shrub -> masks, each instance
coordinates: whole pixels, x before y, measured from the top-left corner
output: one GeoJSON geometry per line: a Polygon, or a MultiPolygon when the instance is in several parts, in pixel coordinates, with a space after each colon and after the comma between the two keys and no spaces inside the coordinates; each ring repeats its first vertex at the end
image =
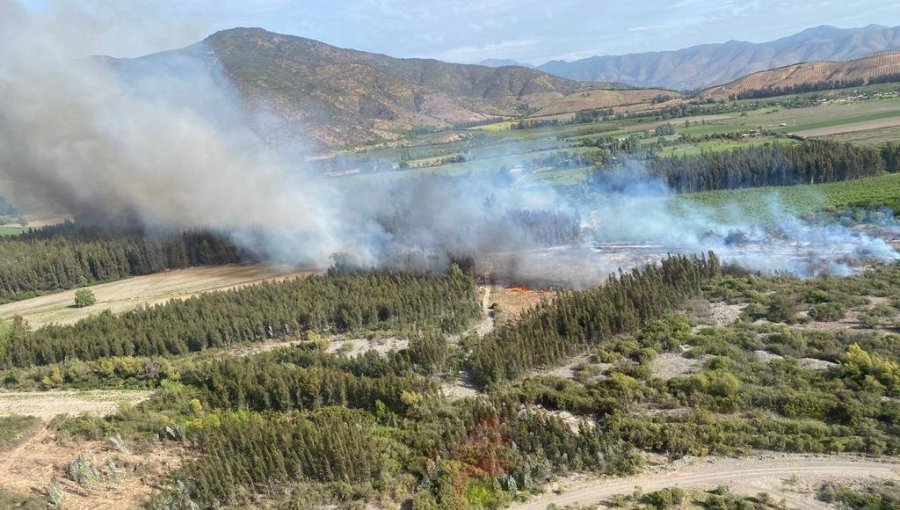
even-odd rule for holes
{"type": "Polygon", "coordinates": [[[821,303],[813,306],[809,312],[809,316],[816,321],[827,322],[837,321],[845,317],[846,311],[842,305],[835,303],[821,303]]]}
{"type": "Polygon", "coordinates": [[[664,510],[682,503],[684,499],[684,492],[681,488],[675,487],[658,490],[648,494],[641,498],[643,502],[659,510],[664,510]]]}
{"type": "Polygon", "coordinates": [[[89,487],[95,484],[101,476],[93,465],[94,457],[90,451],[85,451],[70,462],[66,473],[68,478],[83,487],[89,487]]]}
{"type": "Polygon", "coordinates": [[[84,288],[76,291],[75,296],[74,302],[76,308],[82,308],[90,306],[96,304],[96,298],[93,292],[89,289],[84,288]]]}

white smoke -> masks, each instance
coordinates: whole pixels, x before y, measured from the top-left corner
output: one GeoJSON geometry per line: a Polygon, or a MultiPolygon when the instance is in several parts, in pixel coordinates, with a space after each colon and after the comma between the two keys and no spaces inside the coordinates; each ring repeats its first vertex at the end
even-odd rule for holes
{"type": "Polygon", "coordinates": [[[718,251],[725,259],[754,269],[809,274],[820,270],[844,273],[851,269],[846,259],[862,250],[874,259],[897,260],[897,252],[882,241],[839,227],[814,227],[786,218],[774,231],[745,222],[722,222],[699,207],[673,214],[671,192],[639,172],[626,176],[627,186],[612,186],[586,198],[561,197],[549,186],[515,187],[496,174],[492,177],[342,180],[329,179],[305,167],[299,151],[270,148],[248,127],[261,116],[246,110],[239,93],[227,81],[208,47],[197,45],[190,51],[132,62],[127,68],[102,59],[72,58],[72,35],[100,26],[89,12],[70,16],[66,30],[53,30],[54,17],[32,14],[10,0],[0,0],[0,33],[5,35],[0,55],[0,177],[13,182],[13,195],[57,203],[86,221],[136,223],[163,229],[205,228],[229,233],[236,241],[270,259],[326,267],[342,252],[364,266],[434,267],[445,263],[453,255],[476,255],[490,272],[511,275],[539,275],[548,280],[581,284],[596,282],[609,272],[673,252],[718,251]],[[558,211],[581,218],[587,228],[579,246],[552,250],[537,250],[543,243],[529,229],[508,220],[508,211],[536,209],[558,211]],[[657,245],[614,254],[593,248],[596,243],[625,243],[657,245]],[[727,242],[730,232],[743,232],[744,241],[727,242]]]}

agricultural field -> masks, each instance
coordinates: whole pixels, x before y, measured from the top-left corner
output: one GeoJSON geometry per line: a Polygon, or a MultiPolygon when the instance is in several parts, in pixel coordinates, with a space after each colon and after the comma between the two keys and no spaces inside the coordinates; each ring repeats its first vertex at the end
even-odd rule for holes
{"type": "Polygon", "coordinates": [[[21,317],[33,327],[40,327],[49,324],[70,324],[107,310],[117,314],[141,307],[151,306],[174,299],[184,299],[206,292],[227,290],[266,281],[278,281],[306,276],[314,273],[289,267],[257,265],[232,265],[188,268],[129,278],[113,282],[88,287],[96,298],[96,303],[82,308],[74,307],[76,290],[60,292],[0,305],[0,320],[8,320],[15,316],[21,317]]]}
{"type": "Polygon", "coordinates": [[[742,217],[769,220],[782,218],[786,215],[802,215],[830,208],[865,207],[873,205],[883,205],[895,211],[900,210],[900,174],[885,175],[843,182],[783,187],[768,187],[702,192],[680,196],[674,207],[678,208],[682,204],[693,204],[711,208],[717,211],[716,215],[721,218],[730,214],[735,214],[742,217]]]}

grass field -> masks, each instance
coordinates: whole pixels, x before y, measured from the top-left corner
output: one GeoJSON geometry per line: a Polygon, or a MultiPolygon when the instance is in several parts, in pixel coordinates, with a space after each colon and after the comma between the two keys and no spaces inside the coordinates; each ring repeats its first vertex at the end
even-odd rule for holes
{"type": "Polygon", "coordinates": [[[772,216],[788,213],[797,215],[821,210],[830,207],[837,207],[876,204],[884,205],[895,211],[900,211],[900,173],[850,181],[823,184],[782,187],[768,187],[695,193],[682,196],[675,204],[676,208],[689,204],[695,204],[713,208],[720,217],[738,216],[765,220],[778,219],[772,216]]]}
{"type": "Polygon", "coordinates": [[[26,231],[28,227],[9,226],[3,225],[5,226],[0,226],[0,237],[5,236],[17,235],[22,233],[26,231]]]}
{"type": "Polygon", "coordinates": [[[51,323],[68,324],[108,309],[115,313],[121,313],[142,306],[149,306],[175,299],[184,299],[200,293],[228,289],[265,281],[279,280],[311,274],[311,271],[299,271],[293,268],[257,265],[226,265],[220,266],[191,268],[131,278],[90,287],[97,299],[97,304],[83,308],[73,308],[75,290],[66,291],[11,303],[0,305],[0,320],[7,320],[17,315],[24,317],[33,328],[51,323]]]}

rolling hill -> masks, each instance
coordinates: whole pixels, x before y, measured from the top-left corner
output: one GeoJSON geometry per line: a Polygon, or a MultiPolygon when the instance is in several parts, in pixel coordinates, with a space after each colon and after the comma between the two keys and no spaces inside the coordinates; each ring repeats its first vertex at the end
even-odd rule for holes
{"type": "Polygon", "coordinates": [[[133,59],[105,59],[120,71],[132,72],[166,68],[157,64],[183,61],[218,67],[240,93],[248,111],[269,111],[279,120],[258,127],[268,139],[301,139],[316,146],[332,147],[398,138],[401,133],[417,128],[440,127],[501,117],[523,115],[591,86],[522,67],[489,68],[484,66],[453,64],[424,59],[402,59],[336,47],[306,38],[278,34],[255,28],[236,28],[215,33],[200,43],[186,48],[133,59]]]}
{"type": "Polygon", "coordinates": [[[699,93],[699,98],[727,99],[753,96],[757,97],[810,90],[818,90],[866,84],[876,81],[891,79],[900,79],[900,52],[881,52],[867,57],[846,62],[836,62],[818,61],[791,65],[775,69],[753,73],[726,84],[710,88],[699,93]]]}
{"type": "Polygon", "coordinates": [[[661,91],[646,91],[615,83],[581,83],[520,66],[494,67],[448,63],[430,59],[400,58],[335,47],[315,40],[269,32],[258,28],[237,28],[218,32],[193,46],[132,59],[98,58],[125,77],[183,73],[186,66],[203,69],[217,69],[240,93],[244,109],[256,132],[271,142],[303,142],[314,147],[329,148],[395,140],[412,130],[450,127],[500,118],[521,118],[541,112],[572,116],[577,110],[623,106],[635,111],[652,108],[651,98],[659,95],[661,91]]]}
{"type": "Polygon", "coordinates": [[[731,81],[747,74],[797,63],[823,60],[844,61],[860,58],[879,51],[900,50],[900,27],[869,26],[863,28],[843,29],[827,26],[811,28],[794,35],[770,42],[758,43],[731,41],[725,43],[700,45],[674,51],[651,52],[614,56],[596,56],[570,62],[562,61],[551,61],[539,66],[540,70],[573,80],[619,82],[642,87],[659,87],[686,90],[696,90],[731,81]]]}

